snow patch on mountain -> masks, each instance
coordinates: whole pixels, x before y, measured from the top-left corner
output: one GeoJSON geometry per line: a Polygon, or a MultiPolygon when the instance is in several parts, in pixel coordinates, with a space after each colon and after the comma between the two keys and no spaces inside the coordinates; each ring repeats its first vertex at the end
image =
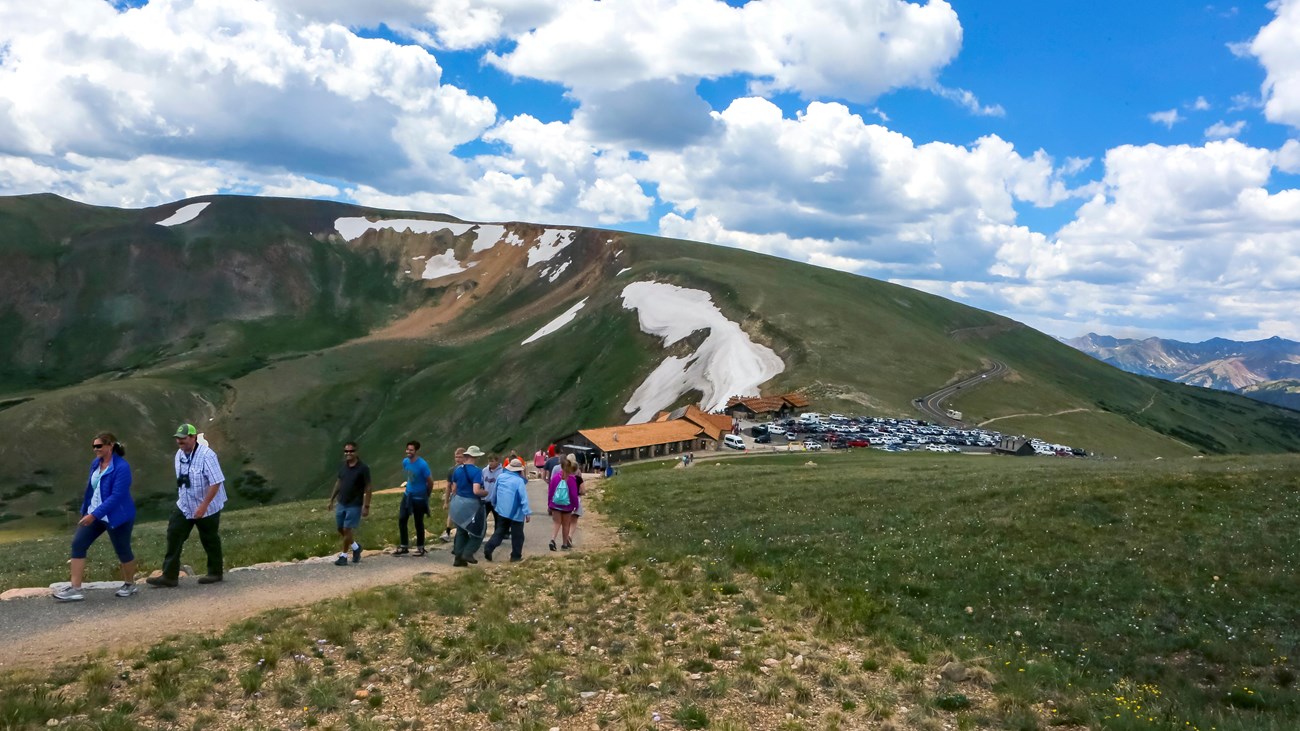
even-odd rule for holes
{"type": "Polygon", "coordinates": [[[758,395],[760,385],[783,371],[784,363],[770,348],[754,342],[738,324],[727,319],[712,301],[709,292],[657,282],[634,282],[622,291],[623,308],[636,310],[641,331],[663,338],[665,348],[700,330],[709,330],[709,335],[693,354],[685,357],[667,356],[636,390],[623,410],[631,415],[629,423],[647,422],[659,411],[669,408],[684,394],[697,389],[704,395],[699,407],[709,412],[722,409],[732,395],[758,395]]]}
{"type": "Polygon", "coordinates": [[[474,265],[478,262],[472,262],[465,266],[457,260],[453,250],[449,250],[439,255],[429,257],[422,275],[423,279],[430,280],[461,273],[474,265]]]}
{"type": "Polygon", "coordinates": [[[391,219],[371,221],[363,217],[340,217],[335,222],[335,228],[343,238],[350,242],[354,241],[370,230],[390,229],[399,232],[407,232],[417,234],[427,234],[447,230],[458,237],[478,224],[471,223],[456,223],[435,221],[420,219],[391,219]]]}
{"type": "Polygon", "coordinates": [[[183,224],[195,219],[203,210],[210,205],[210,202],[201,202],[184,206],[178,209],[170,216],[164,220],[158,221],[156,225],[164,226],[168,227],[183,224]]]}
{"type": "Polygon", "coordinates": [[[565,261],[559,263],[558,266],[549,267],[541,271],[540,276],[544,278],[548,278],[549,282],[553,283],[558,279],[565,269],[569,266],[570,262],[565,261]]]}
{"type": "Polygon", "coordinates": [[[536,246],[529,250],[527,267],[531,267],[544,261],[548,261],[573,242],[576,232],[572,230],[558,229],[546,229],[538,238],[538,242],[536,246]]]}
{"type": "Polygon", "coordinates": [[[538,330],[526,339],[521,342],[522,346],[537,340],[558,330],[573,321],[578,313],[585,305],[588,298],[584,298],[559,316],[538,330]]]}

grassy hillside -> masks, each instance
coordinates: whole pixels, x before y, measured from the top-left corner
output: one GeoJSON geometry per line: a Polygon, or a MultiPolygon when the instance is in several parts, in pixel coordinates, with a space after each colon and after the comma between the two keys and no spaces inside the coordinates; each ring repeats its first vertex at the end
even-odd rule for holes
{"type": "MultiPolygon", "coordinates": [[[[130,443],[147,514],[165,504],[172,444],[167,436],[179,421],[199,423],[221,455],[238,505],[288,500],[328,489],[343,439],[359,439],[379,481],[396,484],[403,444],[417,438],[436,467],[454,447],[474,443],[490,450],[530,450],[576,428],[621,423],[628,397],[665,356],[691,353],[690,339],[665,351],[658,340],[639,331],[636,315],[622,307],[621,292],[632,281],[655,280],[708,291],[722,313],[780,356],[786,366],[766,391],[804,390],[820,410],[914,417],[911,400],[1001,360],[1012,372],[959,395],[952,403],[972,420],[1120,457],[1300,451],[1300,414],[1242,398],[1129,375],[1005,318],[891,284],[724,247],[583,228],[553,261],[528,267],[526,249],[503,244],[483,253],[462,276],[420,280],[420,260],[449,249],[470,257],[474,234],[372,232],[348,243],[332,229],[338,216],[419,217],[325,202],[215,196],[196,220],[170,229],[153,225],[180,204],[139,211],[91,208],[48,196],[0,200],[0,232],[25,285],[0,294],[0,316],[10,347],[0,352],[0,421],[12,437],[0,450],[0,515],[55,518],[84,485],[85,441],[101,428],[116,432],[130,443]],[[587,305],[566,328],[523,347],[524,339],[583,297],[587,305]],[[546,267],[566,263],[562,276],[548,277],[546,267]]],[[[535,238],[542,227],[511,223],[515,235],[535,238]]]]}
{"type": "Polygon", "coordinates": [[[1300,515],[1300,462],[1296,456],[1119,462],[856,452],[817,456],[815,466],[805,466],[806,456],[750,458],[673,470],[662,464],[627,470],[611,484],[612,508],[645,554],[665,563],[696,556],[761,578],[766,589],[802,609],[805,625],[834,636],[886,639],[918,660],[945,653],[990,661],[1001,689],[1028,705],[1051,708],[1060,723],[1095,728],[1291,729],[1300,724],[1296,647],[1300,645],[1300,613],[1292,597],[1300,563],[1300,540],[1291,526],[1300,515]]]}
{"type": "Polygon", "coordinates": [[[1259,384],[1245,389],[1244,393],[1255,399],[1287,408],[1300,411],[1300,380],[1292,379],[1286,379],[1259,384]]]}

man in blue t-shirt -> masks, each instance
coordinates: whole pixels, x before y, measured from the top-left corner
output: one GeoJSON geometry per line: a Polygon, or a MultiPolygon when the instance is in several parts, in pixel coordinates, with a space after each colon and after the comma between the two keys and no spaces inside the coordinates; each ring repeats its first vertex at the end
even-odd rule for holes
{"type": "Polygon", "coordinates": [[[433,483],[430,468],[425,460],[418,456],[420,442],[413,440],[407,443],[405,457],[402,462],[402,467],[406,477],[404,493],[399,510],[399,546],[394,553],[395,557],[409,554],[408,531],[408,518],[414,517],[416,540],[416,550],[414,556],[425,556],[425,533],[424,518],[431,513],[429,505],[433,483]]]}
{"type": "Polygon", "coordinates": [[[483,541],[486,525],[486,509],[481,499],[488,494],[483,485],[482,471],[474,462],[485,454],[478,446],[470,446],[464,451],[461,464],[452,471],[453,492],[449,506],[449,517],[458,529],[453,543],[454,566],[461,567],[478,562],[474,556],[483,541]]]}

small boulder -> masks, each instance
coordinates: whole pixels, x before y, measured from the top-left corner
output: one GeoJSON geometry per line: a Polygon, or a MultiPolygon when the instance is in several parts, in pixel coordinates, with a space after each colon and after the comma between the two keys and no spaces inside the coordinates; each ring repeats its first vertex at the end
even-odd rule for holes
{"type": "Polygon", "coordinates": [[[970,677],[970,672],[963,664],[953,661],[944,664],[940,669],[940,676],[946,680],[953,682],[963,682],[970,677]]]}

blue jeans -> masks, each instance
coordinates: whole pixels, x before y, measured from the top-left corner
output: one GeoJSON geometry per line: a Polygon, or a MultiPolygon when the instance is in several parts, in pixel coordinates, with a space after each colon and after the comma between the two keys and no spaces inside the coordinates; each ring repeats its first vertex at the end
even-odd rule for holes
{"type": "Polygon", "coordinates": [[[525,523],[521,521],[514,521],[497,514],[494,533],[486,544],[485,553],[494,552],[504,541],[507,535],[511,540],[511,551],[510,558],[519,561],[522,557],[522,551],[524,544],[524,529],[525,523]]]}
{"type": "Polygon", "coordinates": [[[103,520],[95,520],[90,526],[79,526],[72,540],[71,553],[71,559],[86,559],[88,547],[102,534],[107,531],[114,549],[121,563],[127,563],[135,559],[131,546],[131,539],[133,528],[133,521],[110,528],[103,520]]]}

